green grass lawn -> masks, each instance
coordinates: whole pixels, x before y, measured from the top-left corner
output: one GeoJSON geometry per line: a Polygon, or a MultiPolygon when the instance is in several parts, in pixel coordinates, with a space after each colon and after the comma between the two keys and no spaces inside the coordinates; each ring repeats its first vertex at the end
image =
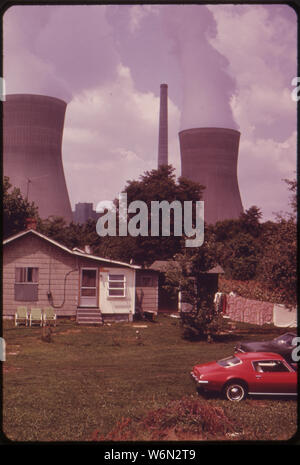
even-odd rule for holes
{"type": "MultiPolygon", "coordinates": [[[[14,441],[90,441],[95,430],[99,431],[102,437],[108,435],[122,418],[129,418],[137,424],[149,413],[184,398],[198,402],[202,405],[221,408],[232,425],[231,434],[225,438],[266,440],[287,439],[295,435],[297,419],[297,404],[296,400],[251,399],[235,404],[219,398],[205,398],[198,395],[194,384],[190,377],[192,365],[222,358],[232,354],[235,340],[231,339],[212,343],[202,342],[190,342],[182,339],[178,320],[165,316],[160,316],[156,323],[117,323],[101,327],[81,327],[69,321],[61,321],[54,330],[51,344],[41,341],[41,328],[14,328],[12,322],[5,322],[3,334],[6,341],[6,359],[3,376],[3,429],[7,437],[14,441]],[[136,331],[140,334],[139,340],[136,331]]],[[[261,340],[263,334],[254,331],[249,334],[244,330],[240,338],[261,340]]],[[[278,334],[278,330],[266,329],[266,337],[270,339],[278,334]]]]}

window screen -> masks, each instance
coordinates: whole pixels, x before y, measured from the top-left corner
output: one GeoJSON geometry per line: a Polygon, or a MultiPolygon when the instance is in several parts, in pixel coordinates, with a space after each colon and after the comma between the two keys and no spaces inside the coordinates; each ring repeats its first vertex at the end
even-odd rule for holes
{"type": "Polygon", "coordinates": [[[125,284],[126,286],[125,276],[122,274],[109,274],[108,283],[108,295],[111,297],[125,297],[125,284]]]}
{"type": "Polygon", "coordinates": [[[16,267],[15,272],[15,282],[18,283],[38,283],[38,268],[34,267],[16,267]]]}
{"type": "Polygon", "coordinates": [[[14,289],[15,293],[15,301],[26,301],[33,302],[38,300],[38,268],[34,267],[16,267],[15,272],[15,285],[14,289]]]}

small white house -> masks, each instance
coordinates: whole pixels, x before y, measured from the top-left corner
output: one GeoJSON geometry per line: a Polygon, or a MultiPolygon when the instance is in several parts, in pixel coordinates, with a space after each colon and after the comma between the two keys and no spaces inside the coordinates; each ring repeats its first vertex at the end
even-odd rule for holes
{"type": "Polygon", "coordinates": [[[135,312],[135,286],[136,270],[141,267],[125,263],[102,258],[85,252],[79,249],[72,250],[34,230],[30,229],[10,237],[3,242],[3,317],[13,317],[18,306],[26,306],[29,312],[31,308],[37,308],[53,307],[57,317],[76,317],[77,323],[100,323],[107,320],[114,321],[131,321],[135,312]]]}

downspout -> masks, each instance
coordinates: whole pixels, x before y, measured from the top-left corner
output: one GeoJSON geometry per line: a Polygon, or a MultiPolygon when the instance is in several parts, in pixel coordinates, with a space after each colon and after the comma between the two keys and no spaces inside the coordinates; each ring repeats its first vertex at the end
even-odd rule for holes
{"type": "Polygon", "coordinates": [[[62,303],[59,305],[55,305],[53,301],[53,298],[51,290],[51,269],[52,257],[50,257],[49,268],[49,277],[48,288],[47,297],[49,302],[52,307],[58,309],[63,307],[65,303],[66,295],[66,284],[68,276],[72,273],[79,270],[78,263],[78,258],[76,255],[76,268],[73,269],[67,272],[64,277],[64,294],[62,303]]]}
{"type": "Polygon", "coordinates": [[[136,294],[136,269],[134,269],[134,283],[133,296],[133,313],[131,309],[130,308],[129,321],[133,322],[133,315],[135,315],[135,310],[136,294]]]}

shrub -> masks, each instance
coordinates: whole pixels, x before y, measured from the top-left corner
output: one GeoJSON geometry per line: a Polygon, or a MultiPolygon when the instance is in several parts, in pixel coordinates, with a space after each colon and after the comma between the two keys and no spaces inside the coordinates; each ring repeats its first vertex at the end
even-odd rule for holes
{"type": "Polygon", "coordinates": [[[272,302],[275,303],[286,303],[284,297],[284,291],[281,289],[274,289],[272,290],[268,288],[261,282],[252,280],[244,281],[230,279],[220,276],[219,279],[219,289],[220,291],[228,294],[232,291],[242,297],[255,300],[272,302]]]}
{"type": "Polygon", "coordinates": [[[103,436],[98,430],[94,432],[92,439],[95,441],[117,441],[140,440],[164,440],[172,438],[192,438],[205,439],[217,436],[224,436],[229,432],[233,432],[233,426],[225,414],[221,407],[215,407],[202,400],[190,397],[187,397],[180,400],[170,402],[164,407],[149,411],[145,417],[138,420],[127,418],[122,418],[111,432],[103,436]]]}

